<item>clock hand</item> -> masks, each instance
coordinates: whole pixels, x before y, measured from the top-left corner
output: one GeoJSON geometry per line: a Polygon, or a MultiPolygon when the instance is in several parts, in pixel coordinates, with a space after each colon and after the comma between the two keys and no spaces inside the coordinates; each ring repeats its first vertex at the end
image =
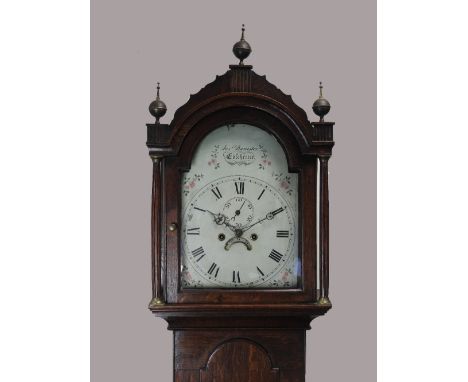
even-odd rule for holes
{"type": "Polygon", "coordinates": [[[235,215],[231,218],[231,220],[235,220],[236,216],[240,215],[240,212],[246,201],[245,199],[244,201],[239,209],[235,211],[235,215]]]}
{"type": "Polygon", "coordinates": [[[228,217],[224,216],[225,220],[224,219],[224,224],[233,231],[235,232],[237,232],[235,231],[239,229],[229,223],[227,218],[228,217]]]}
{"type": "Polygon", "coordinates": [[[215,213],[211,211],[206,209],[205,211],[212,215],[213,216],[216,223],[219,224],[223,224],[224,215],[223,217],[223,215],[219,213],[215,213]]]}
{"type": "Polygon", "coordinates": [[[205,210],[209,213],[214,217],[214,220],[216,224],[220,225],[224,224],[225,225],[233,231],[235,232],[236,228],[229,223],[228,222],[228,218],[224,215],[220,213],[217,214],[211,211],[207,210],[205,210]]]}
{"type": "Polygon", "coordinates": [[[263,218],[252,224],[242,229],[243,232],[245,232],[257,224],[262,222],[265,220],[272,220],[274,217],[276,215],[284,210],[283,206],[279,208],[266,214],[265,218],[263,218]]]}
{"type": "Polygon", "coordinates": [[[260,219],[256,222],[242,229],[244,231],[242,232],[246,232],[249,229],[256,225],[256,224],[260,223],[268,218],[268,214],[265,218],[261,219],[260,219]]]}

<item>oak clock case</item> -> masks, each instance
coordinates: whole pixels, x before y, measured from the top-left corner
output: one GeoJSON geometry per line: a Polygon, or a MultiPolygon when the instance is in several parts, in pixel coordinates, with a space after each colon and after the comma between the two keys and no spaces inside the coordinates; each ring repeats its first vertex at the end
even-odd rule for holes
{"type": "Polygon", "coordinates": [[[180,382],[206,381],[228,382],[305,381],[305,332],[313,319],[330,310],[328,264],[328,163],[333,147],[333,122],[323,121],[331,106],[321,93],[311,108],[321,120],[309,123],[306,112],[294,103],[291,98],[243,62],[252,49],[245,39],[243,28],[241,40],[234,45],[233,52],[240,62],[195,94],[176,111],[170,125],[159,122],[168,108],[160,97],[158,83],[156,99],[150,104],[150,111],[157,121],[147,125],[147,144],[153,165],[151,236],[152,296],[149,307],[154,314],[165,319],[174,335],[174,380],[180,382]]]}

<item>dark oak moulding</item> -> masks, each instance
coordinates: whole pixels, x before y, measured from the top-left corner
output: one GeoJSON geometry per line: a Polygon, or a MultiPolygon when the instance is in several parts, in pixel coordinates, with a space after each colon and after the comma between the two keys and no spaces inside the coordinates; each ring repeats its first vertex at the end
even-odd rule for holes
{"type": "Polygon", "coordinates": [[[174,335],[174,380],[178,382],[265,382],[269,381],[296,382],[305,380],[305,332],[313,319],[324,314],[330,309],[328,265],[328,163],[333,147],[333,122],[309,122],[305,111],[294,103],[291,97],[253,71],[251,65],[231,65],[229,70],[189,98],[188,102],[177,110],[170,124],[147,124],[147,144],[153,163],[153,182],[151,223],[152,249],[152,298],[148,308],[156,315],[166,320],[174,335]],[[206,135],[218,127],[231,123],[246,123],[265,130],[274,135],[284,150],[290,171],[299,173],[299,254],[302,271],[300,287],[292,290],[204,289],[182,289],[180,282],[180,260],[181,188],[182,172],[189,170],[194,150],[206,135]],[[321,233],[317,244],[317,227],[321,233]]]}

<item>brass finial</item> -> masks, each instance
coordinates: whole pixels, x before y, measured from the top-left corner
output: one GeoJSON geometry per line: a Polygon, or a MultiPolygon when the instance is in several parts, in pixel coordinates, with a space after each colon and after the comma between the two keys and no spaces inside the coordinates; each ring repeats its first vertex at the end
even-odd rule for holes
{"type": "Polygon", "coordinates": [[[241,38],[233,47],[233,52],[236,57],[240,60],[239,65],[243,65],[243,60],[247,58],[250,54],[252,50],[249,44],[245,39],[244,36],[245,28],[245,24],[242,24],[242,27],[241,38]]]}
{"type": "Polygon", "coordinates": [[[157,93],[156,98],[149,106],[149,110],[150,114],[154,116],[156,119],[156,124],[159,124],[159,119],[163,116],[164,116],[167,110],[167,108],[164,102],[160,100],[160,84],[161,83],[157,82],[157,93]]]}
{"type": "Polygon", "coordinates": [[[319,84],[319,97],[313,104],[312,108],[315,114],[319,116],[320,118],[320,122],[324,122],[324,117],[330,110],[331,106],[329,102],[323,96],[323,86],[321,81],[319,84]]]}

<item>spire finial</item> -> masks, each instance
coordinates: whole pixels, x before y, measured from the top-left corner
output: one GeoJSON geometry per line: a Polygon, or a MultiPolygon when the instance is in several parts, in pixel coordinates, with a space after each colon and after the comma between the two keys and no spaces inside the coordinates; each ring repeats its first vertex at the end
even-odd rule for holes
{"type": "Polygon", "coordinates": [[[250,54],[252,50],[249,44],[245,39],[244,36],[245,28],[245,24],[242,24],[242,29],[241,38],[233,47],[233,52],[236,57],[240,60],[239,65],[243,65],[243,60],[247,58],[250,54]]]}
{"type": "Polygon", "coordinates": [[[160,100],[160,84],[161,83],[157,82],[157,93],[156,98],[149,106],[149,110],[150,114],[154,116],[156,119],[156,124],[159,124],[159,119],[163,116],[164,116],[167,110],[167,108],[164,102],[160,100]]]}
{"type": "Polygon", "coordinates": [[[330,110],[331,106],[329,102],[323,96],[323,86],[321,80],[319,83],[319,97],[313,104],[312,108],[315,114],[319,116],[320,118],[320,122],[324,122],[324,117],[330,110]]]}

